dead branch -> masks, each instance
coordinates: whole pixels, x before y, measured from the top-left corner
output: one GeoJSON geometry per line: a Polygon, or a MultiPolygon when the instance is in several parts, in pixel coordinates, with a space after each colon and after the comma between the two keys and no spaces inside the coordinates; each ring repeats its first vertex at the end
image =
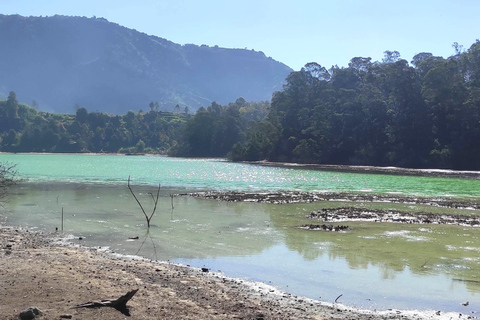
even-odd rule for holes
{"type": "Polygon", "coordinates": [[[126,316],[130,316],[128,308],[126,305],[129,300],[136,294],[139,289],[136,289],[128,292],[124,295],[115,300],[102,300],[98,302],[89,302],[75,306],[73,309],[80,308],[91,308],[110,307],[114,308],[119,311],[126,316]]]}
{"type": "Polygon", "coordinates": [[[173,200],[175,196],[174,194],[170,194],[171,202],[171,207],[173,211],[174,209],[174,205],[173,200]]]}
{"type": "Polygon", "coordinates": [[[335,299],[335,303],[337,303],[338,299],[344,295],[342,294],[341,294],[335,299]]]}
{"type": "Polygon", "coordinates": [[[151,214],[149,216],[145,211],[145,210],[135,194],[132,189],[130,183],[130,175],[128,178],[127,186],[136,201],[143,213],[147,222],[147,228],[150,228],[150,221],[156,211],[160,193],[161,185],[159,184],[157,191],[156,197],[154,197],[152,193],[148,193],[152,196],[152,199],[154,203],[154,207],[151,214]]]}
{"type": "Polygon", "coordinates": [[[16,168],[16,164],[12,164],[7,162],[3,163],[0,163],[0,199],[6,197],[8,189],[11,185],[15,184],[17,172],[15,168],[16,168]]]}

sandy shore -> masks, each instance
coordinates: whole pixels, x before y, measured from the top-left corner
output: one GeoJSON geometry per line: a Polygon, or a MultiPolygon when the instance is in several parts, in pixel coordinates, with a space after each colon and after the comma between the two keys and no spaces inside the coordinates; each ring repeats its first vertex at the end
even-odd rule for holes
{"type": "Polygon", "coordinates": [[[167,263],[120,257],[92,248],[76,248],[62,245],[55,241],[55,235],[2,226],[0,230],[0,319],[18,319],[19,312],[30,307],[37,307],[43,313],[35,319],[221,319],[436,319],[443,318],[468,319],[457,314],[443,314],[439,316],[433,312],[420,314],[414,311],[392,311],[376,313],[351,309],[341,305],[324,303],[280,292],[269,286],[257,283],[251,283],[198,269],[175,265],[167,263]],[[113,308],[72,308],[79,304],[106,299],[115,299],[134,289],[140,289],[128,303],[130,317],[113,308]]]}

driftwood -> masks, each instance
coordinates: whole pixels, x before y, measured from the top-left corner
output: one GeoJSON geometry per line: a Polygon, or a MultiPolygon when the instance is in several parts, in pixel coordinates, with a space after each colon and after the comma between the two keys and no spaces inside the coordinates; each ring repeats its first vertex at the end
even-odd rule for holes
{"type": "Polygon", "coordinates": [[[102,300],[99,302],[89,302],[75,306],[73,309],[80,308],[91,308],[110,307],[114,308],[119,311],[123,314],[127,316],[130,316],[130,314],[127,306],[126,305],[129,300],[137,293],[138,289],[133,290],[128,292],[124,295],[115,300],[102,300]]]}

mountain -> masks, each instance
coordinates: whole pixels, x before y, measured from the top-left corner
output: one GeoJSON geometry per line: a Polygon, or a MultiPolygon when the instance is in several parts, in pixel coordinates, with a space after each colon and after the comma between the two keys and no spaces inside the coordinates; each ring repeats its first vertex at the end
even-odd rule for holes
{"type": "Polygon", "coordinates": [[[292,69],[258,51],[193,45],[179,45],[165,39],[126,28],[102,18],[95,18],[60,16],[44,17],[25,17],[18,15],[0,15],[0,42],[2,46],[0,53],[0,98],[7,98],[9,91],[15,91],[20,102],[31,104],[35,101],[40,110],[64,113],[74,113],[76,106],[84,107],[90,111],[99,111],[117,114],[122,114],[129,110],[148,110],[150,102],[157,101],[161,110],[171,111],[178,103],[181,107],[188,106],[192,111],[202,106],[208,106],[213,100],[223,105],[242,97],[248,101],[270,100],[272,93],[281,89],[285,79],[292,69]]]}

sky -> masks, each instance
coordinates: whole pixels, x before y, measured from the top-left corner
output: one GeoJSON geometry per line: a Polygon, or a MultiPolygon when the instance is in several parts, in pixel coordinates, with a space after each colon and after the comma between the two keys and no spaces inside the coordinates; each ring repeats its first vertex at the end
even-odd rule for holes
{"type": "Polygon", "coordinates": [[[456,42],[468,49],[480,36],[480,0],[262,0],[79,0],[0,0],[0,14],[19,14],[25,16],[51,16],[56,14],[72,16],[101,17],[128,28],[166,39],[179,44],[203,44],[228,48],[245,48],[264,52],[266,56],[281,62],[296,70],[300,70],[306,63],[315,62],[328,68],[332,66],[347,67],[350,60],[355,57],[371,57],[373,61],[381,61],[386,50],[401,52],[401,57],[409,62],[416,53],[429,52],[437,56],[449,57],[455,53],[452,44],[456,42]]]}

